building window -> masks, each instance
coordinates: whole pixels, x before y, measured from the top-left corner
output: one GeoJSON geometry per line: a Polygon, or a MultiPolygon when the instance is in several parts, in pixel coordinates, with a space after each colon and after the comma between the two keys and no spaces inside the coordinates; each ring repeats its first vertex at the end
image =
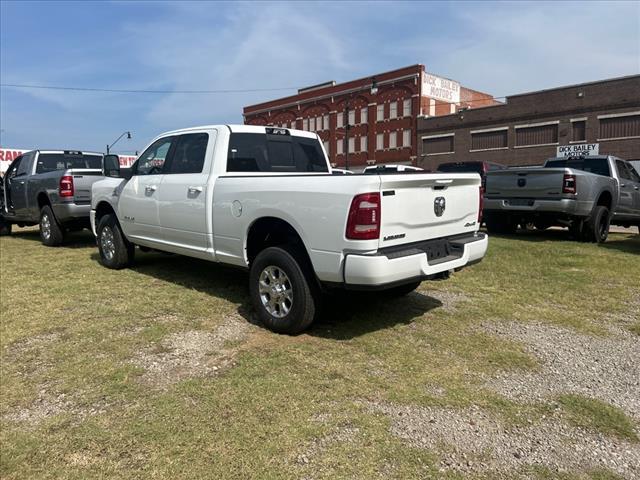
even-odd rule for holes
{"type": "Polygon", "coordinates": [[[572,129],[572,136],[571,140],[574,142],[579,142],[586,141],[586,120],[581,120],[579,121],[571,121],[572,129]]]}
{"type": "Polygon", "coordinates": [[[394,131],[389,133],[389,148],[396,148],[397,146],[397,132],[394,131]]]}
{"type": "Polygon", "coordinates": [[[329,158],[330,154],[330,142],[328,141],[323,141],[323,145],[326,152],[326,154],[329,158]]]}
{"type": "Polygon", "coordinates": [[[380,133],[376,135],[376,150],[383,150],[384,148],[384,134],[382,133],[380,133]]]}
{"type": "Polygon", "coordinates": [[[599,139],[612,139],[619,138],[636,137],[640,136],[640,114],[636,113],[632,115],[617,116],[606,118],[600,118],[599,139]]]}
{"type": "Polygon", "coordinates": [[[341,112],[340,111],[337,115],[337,128],[342,128],[344,124],[344,114],[341,112]]]}
{"type": "Polygon", "coordinates": [[[471,132],[471,150],[486,150],[507,148],[508,144],[508,129],[500,129],[502,130],[497,130],[478,132],[471,132]]]}
{"type": "Polygon", "coordinates": [[[355,150],[355,139],[356,138],[352,137],[348,139],[348,152],[353,153],[355,150]]]}
{"type": "Polygon", "coordinates": [[[338,139],[337,142],[337,147],[336,151],[338,155],[339,155],[343,154],[343,150],[344,140],[340,139],[338,139]]]}
{"type": "Polygon", "coordinates": [[[410,147],[411,145],[411,130],[404,130],[403,133],[403,147],[410,147]]]}
{"type": "Polygon", "coordinates": [[[296,127],[296,121],[294,120],[292,121],[291,122],[291,129],[295,129],[296,127]]]}
{"type": "Polygon", "coordinates": [[[411,116],[411,99],[405,99],[403,102],[403,116],[408,117],[406,116],[411,116]]]}
{"type": "Polygon", "coordinates": [[[384,120],[384,104],[379,104],[381,105],[377,105],[377,113],[376,120],[379,122],[384,120]]]}
{"type": "Polygon", "coordinates": [[[394,119],[397,118],[397,110],[398,102],[396,101],[394,101],[390,103],[390,113],[389,117],[390,119],[394,119]]]}
{"type": "Polygon", "coordinates": [[[323,117],[319,116],[317,117],[316,118],[316,128],[318,131],[322,131],[323,129],[322,122],[322,118],[323,117]]]}
{"type": "Polygon", "coordinates": [[[454,137],[453,133],[448,135],[430,137],[426,137],[422,139],[423,145],[423,154],[430,155],[437,154],[454,153],[454,137]]]}
{"type": "Polygon", "coordinates": [[[309,130],[309,121],[306,117],[304,120],[303,118],[303,130],[309,130]]]}
{"type": "Polygon", "coordinates": [[[315,117],[313,117],[309,119],[309,130],[313,132],[314,131],[316,130],[316,121],[315,117]]]}
{"type": "Polygon", "coordinates": [[[329,130],[330,126],[329,119],[329,115],[327,114],[325,114],[323,118],[324,120],[324,128],[325,130],[329,130]]]}
{"type": "Polygon", "coordinates": [[[360,151],[365,152],[369,151],[368,150],[367,136],[366,138],[366,136],[360,138],[360,151]]]}
{"type": "Polygon", "coordinates": [[[350,109],[348,113],[348,124],[350,125],[354,125],[355,123],[355,111],[354,109],[350,109]]]}
{"type": "Polygon", "coordinates": [[[368,123],[368,109],[367,107],[363,107],[360,112],[360,122],[361,124],[365,124],[368,123]]]}
{"type": "Polygon", "coordinates": [[[554,124],[538,125],[516,128],[516,146],[531,146],[552,144],[556,144],[558,141],[558,123],[552,123],[554,124]]]}

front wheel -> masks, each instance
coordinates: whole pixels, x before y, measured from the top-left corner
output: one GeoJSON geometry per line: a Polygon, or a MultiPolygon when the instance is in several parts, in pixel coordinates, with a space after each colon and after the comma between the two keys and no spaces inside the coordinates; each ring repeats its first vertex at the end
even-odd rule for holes
{"type": "Polygon", "coordinates": [[[319,305],[301,265],[291,253],[281,247],[269,247],[259,253],[252,263],[250,273],[250,294],[253,305],[260,319],[266,327],[275,332],[293,335],[302,332],[313,322],[319,305]]]}
{"type": "Polygon", "coordinates": [[[134,245],[127,241],[122,232],[115,216],[111,214],[107,214],[100,219],[97,229],[97,241],[101,263],[105,266],[112,269],[121,269],[127,267],[133,262],[134,256],[134,245]]]}
{"type": "Polygon", "coordinates": [[[49,205],[46,205],[42,207],[40,214],[40,235],[43,244],[49,246],[60,246],[64,241],[64,231],[63,229],[56,219],[53,211],[49,205]]]}

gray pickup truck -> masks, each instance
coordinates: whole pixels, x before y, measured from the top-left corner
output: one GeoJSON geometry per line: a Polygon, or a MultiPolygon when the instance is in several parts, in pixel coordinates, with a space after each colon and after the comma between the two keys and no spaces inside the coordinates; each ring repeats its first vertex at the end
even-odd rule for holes
{"type": "Polygon", "coordinates": [[[14,160],[3,176],[0,203],[0,235],[10,235],[12,224],[23,226],[39,224],[42,242],[49,246],[57,246],[63,244],[65,232],[89,227],[89,216],[91,200],[91,187],[94,182],[103,179],[103,154],[97,153],[63,150],[34,150],[23,154],[14,160]]]}
{"type": "Polygon", "coordinates": [[[614,156],[590,156],[588,157],[551,158],[540,168],[512,168],[488,173],[484,201],[484,218],[490,233],[514,233],[519,225],[533,224],[538,229],[543,230],[552,226],[564,226],[569,228],[576,239],[600,243],[606,240],[610,223],[623,226],[640,226],[640,177],[630,163],[614,156]]]}

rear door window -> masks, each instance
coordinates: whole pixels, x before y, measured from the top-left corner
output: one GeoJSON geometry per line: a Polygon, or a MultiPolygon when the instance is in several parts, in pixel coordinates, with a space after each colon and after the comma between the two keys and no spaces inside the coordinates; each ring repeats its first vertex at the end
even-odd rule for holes
{"type": "Polygon", "coordinates": [[[203,169],[205,161],[205,157],[209,136],[207,133],[196,133],[182,135],[178,137],[175,148],[167,167],[165,173],[170,174],[201,173],[203,169]]]}
{"type": "Polygon", "coordinates": [[[286,135],[276,135],[256,133],[232,133],[230,137],[228,154],[227,167],[227,172],[272,172],[276,173],[291,172],[305,173],[310,172],[328,172],[327,164],[318,139],[286,135]]]}

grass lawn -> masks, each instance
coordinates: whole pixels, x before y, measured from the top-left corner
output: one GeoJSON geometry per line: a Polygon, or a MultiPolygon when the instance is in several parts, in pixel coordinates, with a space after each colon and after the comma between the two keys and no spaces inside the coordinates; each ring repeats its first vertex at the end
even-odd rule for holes
{"type": "MultiPolygon", "coordinates": [[[[252,324],[245,272],[183,257],[138,252],[134,268],[115,272],[100,266],[92,237],[86,232],[73,235],[66,246],[53,249],[41,245],[36,229],[18,229],[13,236],[0,239],[1,305],[0,477],[5,479],[180,478],[467,478],[458,471],[440,471],[438,452],[409,445],[391,431],[388,417],[373,414],[368,404],[385,404],[466,409],[475,405],[511,426],[527,425],[547,416],[552,402],[515,403],[484,387],[485,377],[501,371],[536,371],[540,363],[520,343],[486,333],[479,325],[490,322],[540,322],[596,336],[606,336],[611,325],[639,334],[640,236],[614,234],[601,246],[568,241],[563,231],[491,239],[486,260],[441,282],[423,282],[418,292],[397,300],[358,296],[331,302],[322,318],[308,333],[294,337],[278,336],[252,324]]],[[[617,408],[566,395],[557,402],[572,422],[603,434],[637,442],[637,424],[617,408]]],[[[541,468],[529,471],[530,478],[618,478],[606,469],[562,473],[541,468]]],[[[495,478],[496,472],[479,471],[472,478],[495,478]]]]}

